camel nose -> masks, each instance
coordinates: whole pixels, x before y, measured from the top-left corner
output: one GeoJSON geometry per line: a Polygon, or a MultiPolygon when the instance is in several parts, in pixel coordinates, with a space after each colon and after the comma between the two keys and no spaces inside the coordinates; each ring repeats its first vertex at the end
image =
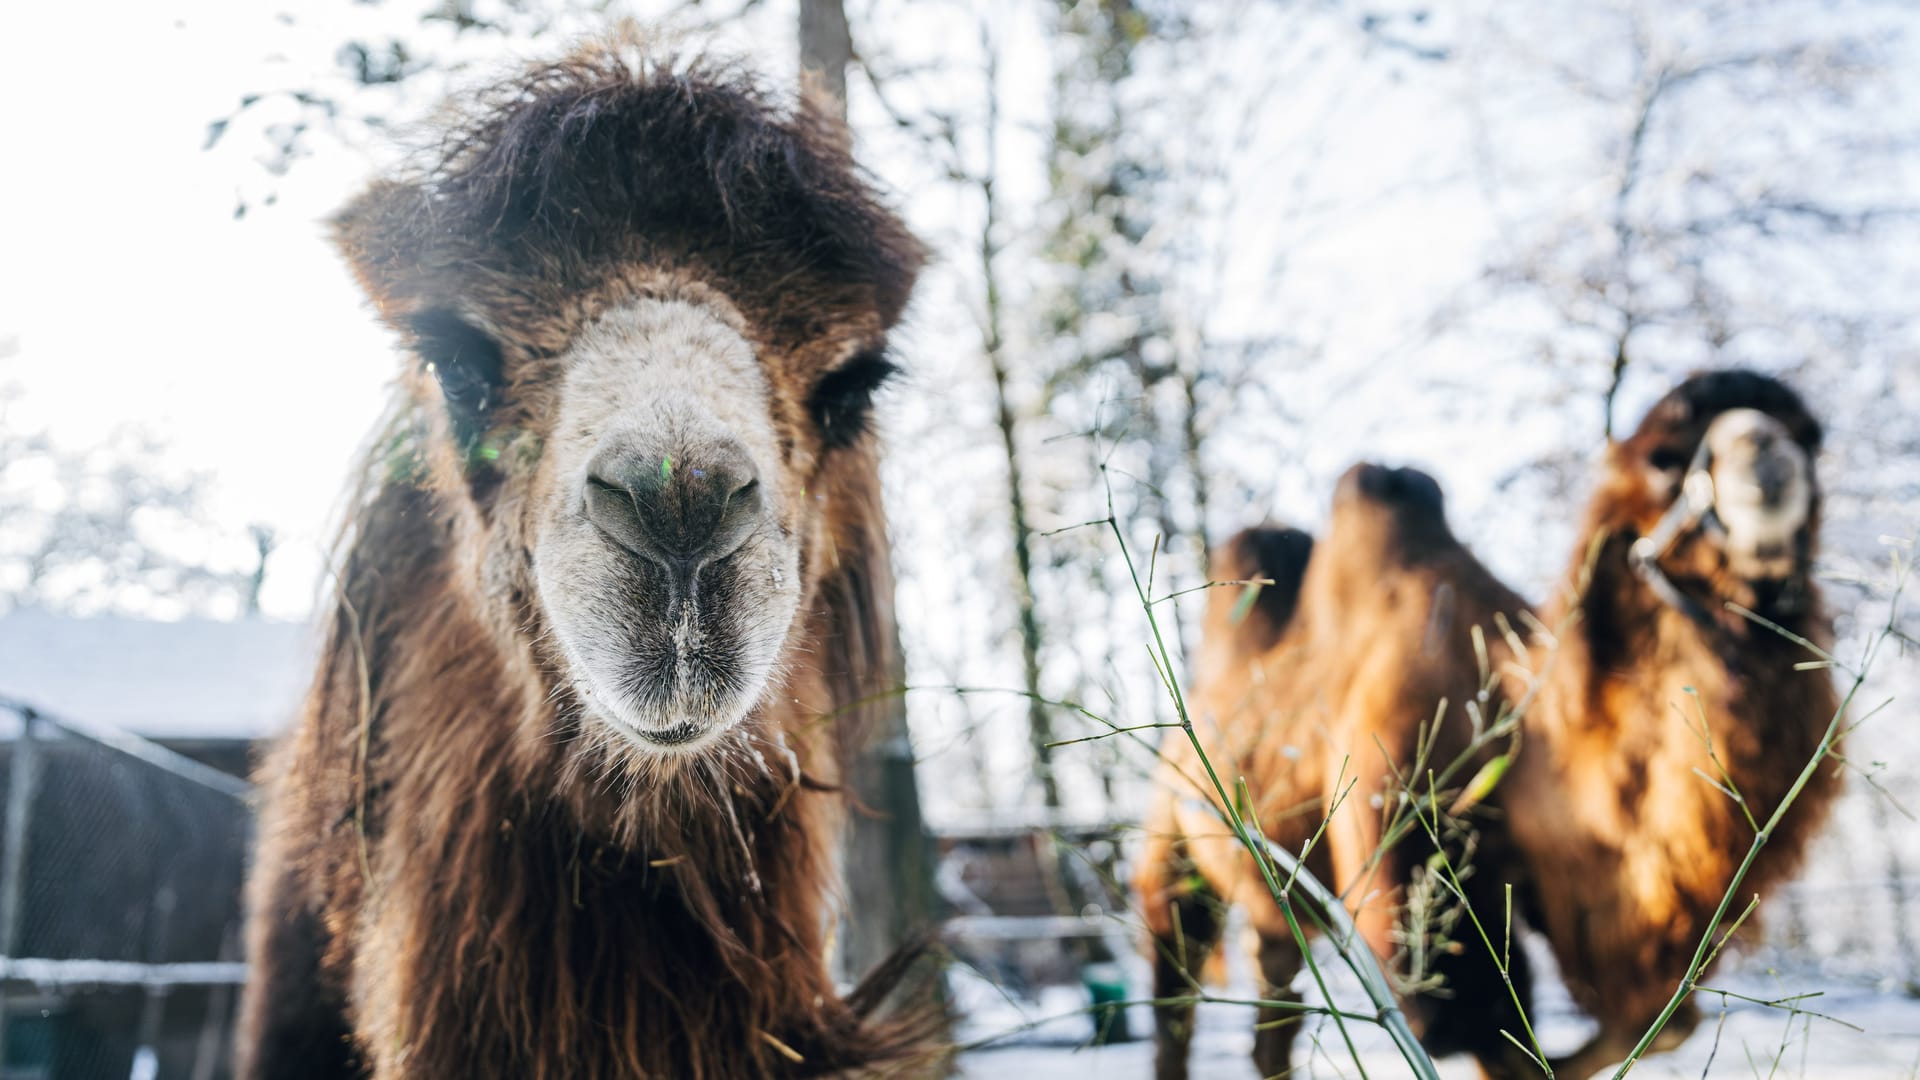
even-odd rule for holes
{"type": "Polygon", "coordinates": [[[726,441],[677,458],[672,452],[610,446],[599,451],[591,462],[585,487],[585,510],[590,521],[616,543],[636,555],[682,576],[738,551],[762,519],[763,500],[757,472],[744,447],[736,442],[726,441]]]}

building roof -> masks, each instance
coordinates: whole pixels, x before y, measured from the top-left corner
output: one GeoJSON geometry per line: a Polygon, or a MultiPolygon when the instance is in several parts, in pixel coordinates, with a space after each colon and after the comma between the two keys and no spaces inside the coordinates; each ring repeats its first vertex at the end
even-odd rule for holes
{"type": "Polygon", "coordinates": [[[17,699],[57,716],[108,724],[155,738],[259,738],[289,726],[312,674],[317,639],[308,624],[258,620],[224,621],[193,619],[165,622],[116,617],[66,617],[32,609],[16,609],[0,617],[0,696],[17,699]]]}

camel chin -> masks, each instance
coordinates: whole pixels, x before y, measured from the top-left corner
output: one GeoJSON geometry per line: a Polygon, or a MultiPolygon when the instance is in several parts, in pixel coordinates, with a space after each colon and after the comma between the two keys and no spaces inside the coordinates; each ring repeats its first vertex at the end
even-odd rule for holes
{"type": "Polygon", "coordinates": [[[1812,514],[1812,467],[1806,451],[1779,420],[1756,409],[1738,407],[1716,417],[1704,436],[1711,460],[1715,513],[1725,531],[1723,542],[1730,570],[1746,580],[1778,580],[1792,575],[1798,567],[1801,538],[1812,514]]]}

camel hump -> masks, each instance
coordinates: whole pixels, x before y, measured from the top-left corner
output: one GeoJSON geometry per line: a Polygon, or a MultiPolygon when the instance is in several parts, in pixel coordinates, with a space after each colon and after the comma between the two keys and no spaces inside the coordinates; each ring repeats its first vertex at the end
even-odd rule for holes
{"type": "Polygon", "coordinates": [[[1782,380],[1747,369],[1719,369],[1694,373],[1666,394],[1649,410],[1631,439],[1639,444],[1680,438],[1694,445],[1716,417],[1734,409],[1755,409],[1781,422],[1795,440],[1811,454],[1818,452],[1823,436],[1822,428],[1797,392],[1782,380]]]}
{"type": "Polygon", "coordinates": [[[1361,462],[1349,468],[1336,484],[1336,502],[1362,500],[1412,515],[1429,518],[1444,523],[1445,501],[1442,487],[1431,474],[1412,467],[1390,467],[1369,462],[1361,462]]]}
{"type": "Polygon", "coordinates": [[[1246,586],[1221,584],[1210,591],[1205,636],[1209,648],[1229,640],[1237,650],[1260,650],[1275,644],[1291,620],[1298,605],[1302,581],[1315,541],[1303,530],[1275,525],[1263,525],[1237,532],[1214,551],[1209,576],[1214,583],[1247,582],[1246,586]]]}
{"type": "Polygon", "coordinates": [[[1348,469],[1336,484],[1326,539],[1337,558],[1322,574],[1330,575],[1329,580],[1349,582],[1369,589],[1383,570],[1426,563],[1461,550],[1447,523],[1444,492],[1435,477],[1419,469],[1361,462],[1348,469]]]}

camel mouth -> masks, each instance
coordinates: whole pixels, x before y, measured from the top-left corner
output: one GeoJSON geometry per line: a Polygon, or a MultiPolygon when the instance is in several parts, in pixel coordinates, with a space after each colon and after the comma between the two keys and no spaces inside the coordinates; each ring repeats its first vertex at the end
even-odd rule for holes
{"type": "Polygon", "coordinates": [[[657,568],[633,559],[619,568],[614,586],[596,590],[603,603],[556,620],[556,633],[588,713],[621,734],[640,753],[686,753],[702,748],[752,716],[776,671],[778,652],[789,628],[778,603],[751,604],[753,566],[736,557],[705,568],[697,577],[699,588],[688,589],[657,568]]]}
{"type": "MultiPolygon", "coordinates": [[[[601,684],[618,681],[599,678],[591,667],[576,674],[575,687],[588,717],[621,736],[632,749],[642,754],[685,754],[699,751],[717,741],[720,736],[751,720],[772,674],[771,665],[757,671],[752,665],[710,668],[662,677],[652,674],[638,679],[629,674],[622,686],[610,693],[600,689],[601,684]]],[[[652,669],[654,664],[641,662],[639,668],[652,669]]]]}
{"type": "Polygon", "coordinates": [[[688,721],[669,728],[652,730],[635,728],[628,729],[636,738],[654,746],[667,749],[687,749],[715,729],[710,726],[688,721]]]}

